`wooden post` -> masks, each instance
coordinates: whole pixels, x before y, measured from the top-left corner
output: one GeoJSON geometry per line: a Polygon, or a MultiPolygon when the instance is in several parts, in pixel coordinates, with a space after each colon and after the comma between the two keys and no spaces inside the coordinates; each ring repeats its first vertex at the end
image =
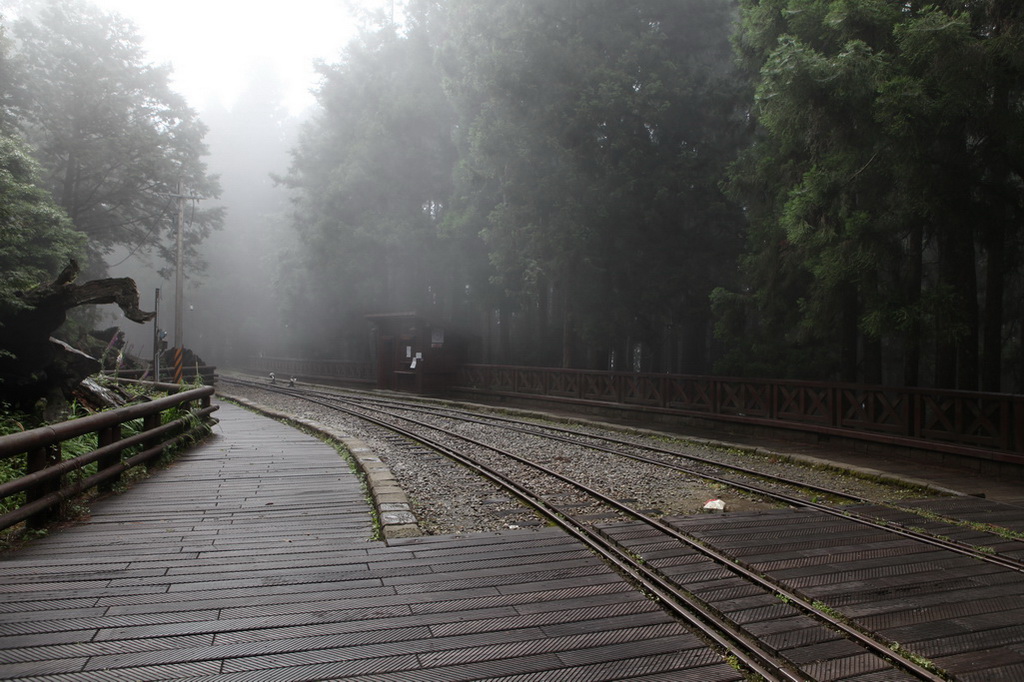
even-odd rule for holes
{"type": "MultiPolygon", "coordinates": [[[[161,414],[157,413],[144,416],[143,419],[143,432],[151,431],[161,425],[161,414]]],[[[143,444],[143,449],[148,450],[156,446],[159,442],[159,438],[155,437],[151,438],[147,438],[143,444]]]]}
{"type": "MultiPolygon", "coordinates": [[[[61,460],[61,448],[59,443],[46,447],[27,452],[27,459],[26,474],[32,474],[58,464],[61,460]]],[[[26,504],[33,502],[47,495],[60,489],[62,477],[59,477],[37,484],[26,491],[26,504]]],[[[26,524],[31,529],[43,529],[57,517],[59,511],[52,506],[28,518],[26,524]]]]}
{"type": "MultiPolygon", "coordinates": [[[[122,433],[120,424],[116,424],[100,431],[98,435],[98,446],[102,447],[116,443],[121,440],[122,433]]],[[[119,449],[98,460],[98,471],[102,471],[106,469],[120,464],[121,450],[119,449]]],[[[110,492],[120,481],[122,475],[118,475],[100,484],[99,489],[103,492],[110,492]]]]}

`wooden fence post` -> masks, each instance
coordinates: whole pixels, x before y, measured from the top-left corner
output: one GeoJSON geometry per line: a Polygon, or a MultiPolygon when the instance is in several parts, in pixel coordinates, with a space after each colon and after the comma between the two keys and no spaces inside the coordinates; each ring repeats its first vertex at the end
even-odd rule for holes
{"type": "MultiPolygon", "coordinates": [[[[27,459],[26,474],[32,474],[58,464],[61,460],[61,448],[59,443],[27,452],[27,459]]],[[[26,504],[31,503],[61,488],[62,477],[58,477],[40,483],[26,490],[26,504]]],[[[26,523],[29,528],[35,530],[44,528],[58,517],[59,510],[51,506],[28,518],[26,523]]]]}
{"type": "MultiPolygon", "coordinates": [[[[102,447],[113,444],[119,441],[122,435],[121,424],[115,424],[100,431],[98,435],[98,446],[102,447]]],[[[119,449],[99,459],[97,463],[98,471],[102,471],[106,469],[120,464],[121,454],[121,450],[119,449]]],[[[99,487],[101,492],[110,492],[121,481],[121,474],[118,475],[102,483],[99,487]]]]}
{"type": "MultiPolygon", "coordinates": [[[[143,417],[143,431],[146,432],[153,430],[161,425],[161,414],[151,414],[143,417]]],[[[148,450],[154,447],[159,443],[159,439],[154,437],[145,440],[143,446],[143,450],[148,450]]]]}

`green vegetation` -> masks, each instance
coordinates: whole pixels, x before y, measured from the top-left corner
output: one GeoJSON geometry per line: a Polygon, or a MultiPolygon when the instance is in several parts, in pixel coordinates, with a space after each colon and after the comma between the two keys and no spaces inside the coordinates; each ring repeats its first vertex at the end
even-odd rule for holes
{"type": "Polygon", "coordinates": [[[288,327],[324,331],[320,309],[342,309],[328,338],[351,334],[361,340],[361,317],[366,310],[419,309],[494,339],[491,349],[497,362],[605,364],[614,352],[618,369],[628,369],[628,345],[693,344],[686,361],[696,368],[704,355],[711,283],[728,277],[740,246],[741,210],[724,199],[717,185],[745,129],[729,45],[730,3],[717,0],[598,0],[594,2],[511,0],[422,1],[409,3],[407,26],[379,25],[352,43],[339,63],[325,67],[319,98],[324,111],[304,132],[287,179],[297,196],[294,226],[298,238],[284,259],[283,282],[290,295],[288,327]],[[487,330],[477,327],[486,310],[487,330]]]}
{"type": "Polygon", "coordinates": [[[406,25],[381,24],[364,32],[338,63],[324,67],[323,115],[305,130],[287,180],[297,195],[294,229],[299,238],[286,258],[291,329],[321,329],[309,315],[341,305],[334,334],[343,335],[366,310],[420,310],[485,339],[488,362],[755,375],[998,390],[1021,382],[1020,311],[1010,303],[1024,287],[1019,246],[1024,187],[1024,49],[1024,24],[1018,3],[895,3],[878,0],[600,0],[581,4],[570,0],[421,0],[409,3],[406,25]],[[708,344],[712,325],[720,340],[708,344]]]}
{"type": "MultiPolygon", "coordinates": [[[[135,28],[119,15],[106,13],[82,0],[49,0],[45,2],[7,3],[0,18],[0,386],[5,400],[54,418],[63,406],[57,396],[65,369],[45,341],[51,334],[74,343],[88,329],[94,314],[78,305],[117,302],[125,310],[135,286],[128,280],[115,280],[78,299],[70,284],[81,270],[90,279],[108,274],[104,258],[117,249],[173,263],[176,204],[170,197],[183,182],[189,190],[213,199],[219,194],[216,180],[208,176],[203,162],[205,129],[181,97],[171,91],[169,69],[148,64],[135,28]],[[52,290],[46,287],[60,272],[64,278],[52,290]]],[[[220,209],[194,211],[183,247],[187,266],[194,271],[202,267],[198,246],[220,222],[220,209]]]]}
{"type": "Polygon", "coordinates": [[[752,112],[761,125],[755,143],[745,150],[730,172],[729,192],[748,209],[748,251],[742,262],[745,283],[741,289],[716,291],[719,332],[734,349],[727,371],[879,383],[885,381],[998,391],[1010,369],[1021,386],[1019,359],[1019,345],[1003,346],[1006,333],[1022,324],[1019,313],[1006,304],[1022,286],[1019,241],[1024,172],[1018,161],[1024,145],[1024,58],[1024,17],[1018,2],[886,2],[882,0],[743,0],[736,49],[755,86],[752,112]]]}
{"type": "MultiPolygon", "coordinates": [[[[118,246],[159,255],[166,263],[173,263],[173,229],[175,213],[167,195],[175,192],[179,181],[200,195],[213,198],[219,191],[216,181],[208,176],[201,158],[206,152],[202,140],[206,130],[182,97],[171,91],[168,67],[147,65],[140,38],[133,25],[118,15],[104,12],[82,0],[55,0],[21,7],[13,21],[3,21],[4,44],[0,46],[0,64],[6,78],[0,79],[0,121],[7,123],[0,131],[21,138],[29,145],[41,171],[37,183],[68,218],[70,227],[88,240],[76,242],[87,251],[89,274],[98,275],[106,272],[102,258],[118,246]]],[[[221,222],[220,211],[196,211],[185,247],[190,268],[202,262],[196,247],[221,222]]]]}
{"type": "Polygon", "coordinates": [[[84,240],[73,228],[63,211],[55,205],[48,193],[34,185],[40,175],[40,168],[31,158],[24,143],[16,137],[6,134],[0,129],[0,317],[23,306],[16,293],[33,287],[51,278],[69,259],[79,254],[84,240]]]}
{"type": "MultiPolygon", "coordinates": [[[[1024,540],[1024,532],[1018,531],[991,523],[977,522],[949,517],[929,510],[914,507],[892,504],[895,508],[912,513],[923,518],[948,524],[953,527],[964,528],[992,534],[1007,539],[1024,540]]],[[[984,547],[976,547],[981,551],[993,552],[992,548],[984,547]]],[[[932,535],[935,531],[929,531],[932,535]]],[[[926,532],[922,530],[918,532],[926,532]]]]}
{"type": "MultiPolygon", "coordinates": [[[[282,302],[281,319],[265,324],[266,300],[242,317],[236,337],[255,349],[263,331],[298,356],[366,356],[366,312],[417,311],[469,341],[469,360],[494,363],[812,379],[1012,391],[1024,387],[1024,311],[1016,303],[1024,289],[1024,13],[1018,0],[906,2],[849,0],[408,0],[403,21],[368,24],[335,61],[320,65],[319,110],[307,123],[278,179],[293,194],[287,229],[265,245],[279,271],[267,279],[282,302]]],[[[84,249],[93,275],[113,248],[140,249],[168,264],[172,215],[168,200],[180,179],[194,193],[216,198],[219,183],[205,171],[204,124],[170,88],[168,70],[148,64],[133,25],[82,0],[24,3],[0,25],[0,165],[12,170],[0,198],[0,302],[54,274],[59,262],[84,249]],[[28,149],[39,171],[26,170],[28,149]]],[[[222,222],[218,210],[196,210],[185,246],[188,267],[201,267],[200,243],[222,222]]],[[[251,96],[249,106],[263,108],[259,135],[269,139],[280,126],[272,97],[251,96]]],[[[223,278],[231,296],[257,290],[237,274],[223,278]]]]}
{"type": "Polygon", "coordinates": [[[845,622],[846,620],[842,613],[833,608],[821,601],[816,600],[812,602],[812,607],[816,610],[832,618],[838,619],[845,622]]]}
{"type": "MultiPolygon", "coordinates": [[[[11,410],[8,406],[0,404],[0,437],[25,430],[24,424],[30,420],[28,416],[11,410]]],[[[22,454],[12,458],[0,459],[0,484],[23,475],[26,465],[26,456],[22,454]]],[[[24,492],[19,494],[0,500],[0,514],[8,512],[21,506],[25,500],[24,492]]]]}
{"type": "Polygon", "coordinates": [[[951,680],[951,677],[927,658],[914,653],[907,649],[897,642],[893,642],[889,648],[896,654],[905,659],[910,661],[919,666],[946,678],[951,680]]]}

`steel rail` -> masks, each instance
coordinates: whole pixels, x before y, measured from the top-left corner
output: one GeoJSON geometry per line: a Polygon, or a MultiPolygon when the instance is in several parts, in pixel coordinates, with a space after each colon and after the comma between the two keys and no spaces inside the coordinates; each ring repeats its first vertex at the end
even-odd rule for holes
{"type": "MultiPolygon", "coordinates": [[[[848,493],[805,482],[767,474],[738,465],[725,463],[685,453],[550,425],[539,426],[522,420],[496,415],[487,415],[489,420],[510,424],[510,430],[584,447],[674,470],[791,505],[815,510],[967,556],[971,558],[1024,573],[1024,560],[996,553],[981,550],[969,543],[907,528],[901,525],[847,509],[835,507],[803,498],[690,468],[628,453],[592,443],[587,443],[542,432],[554,431],[688,460],[722,469],[732,470],[742,474],[865,504],[875,503],[848,493]]],[[[410,406],[405,402],[377,397],[367,398],[360,396],[360,400],[383,405],[401,405],[401,409],[437,415],[436,410],[410,406]]],[[[458,415],[457,419],[486,425],[488,422],[471,412],[448,407],[448,411],[458,415]]],[[[919,512],[914,508],[887,502],[882,504],[890,508],[914,514],[919,512]]],[[[340,394],[322,391],[312,392],[336,401],[340,394]]],[[[945,523],[954,524],[957,520],[938,517],[945,523]]],[[[254,383],[249,385],[266,387],[262,384],[254,383]]],[[[1008,538],[1020,543],[1019,538],[1008,538]]]]}
{"type": "MultiPolygon", "coordinates": [[[[629,569],[625,572],[637,580],[671,610],[702,629],[708,614],[714,614],[714,608],[676,586],[658,572],[633,558],[598,531],[591,529],[572,514],[542,499],[514,481],[467,455],[455,451],[441,443],[353,408],[325,402],[311,397],[302,391],[262,385],[264,389],[309,401],[350,415],[406,437],[451,458],[513,493],[547,518],[583,541],[616,566],[622,568],[623,561],[629,569]],[[695,603],[702,616],[700,623],[695,623],[692,615],[680,611],[677,599],[694,608],[695,603]]],[[[840,619],[818,610],[810,600],[764,577],[731,558],[646,514],[546,467],[499,448],[405,416],[390,414],[420,427],[441,432],[543,472],[590,495],[606,504],[643,522],[772,593],[780,596],[812,618],[842,633],[862,647],[919,679],[939,682],[945,678],[894,651],[891,643],[880,642],[840,619]]],[[[765,675],[767,679],[806,680],[788,661],[775,663],[782,678],[765,675]]],[[[767,657],[760,663],[743,660],[754,669],[766,661],[778,660],[776,656],[763,651],[758,643],[758,657],[767,657]]],[[[721,616],[715,616],[729,624],[725,632],[743,629],[721,616]]],[[[354,401],[331,394],[332,401],[352,405],[354,401]]]]}
{"type": "MultiPolygon", "coordinates": [[[[1024,560],[979,550],[976,546],[965,542],[918,531],[862,513],[821,503],[691,468],[629,453],[593,443],[586,443],[567,437],[547,433],[543,430],[559,432],[697,462],[751,476],[866,504],[874,502],[848,493],[784,477],[765,474],[752,469],[653,446],[554,426],[537,426],[524,421],[495,415],[487,418],[506,424],[514,431],[603,452],[688,474],[791,505],[816,510],[832,516],[849,519],[863,525],[895,534],[988,563],[1024,573],[1024,560]]],[[[452,412],[460,415],[457,419],[485,425],[489,423],[470,412],[448,408],[452,412]]],[[[917,513],[914,508],[890,503],[881,503],[891,508],[911,513],[917,513]]],[[[415,408],[404,405],[400,409],[437,414],[424,408],[415,408]]],[[[368,402],[393,405],[398,402],[372,398],[368,402]]]]}
{"type": "MultiPolygon", "coordinates": [[[[722,469],[728,469],[759,478],[768,479],[788,485],[854,501],[864,503],[869,501],[842,491],[838,491],[811,483],[786,478],[781,476],[769,475],[744,467],[697,456],[619,439],[582,432],[551,425],[536,425],[526,421],[498,415],[488,415],[487,419],[513,425],[512,429],[523,433],[545,437],[611,453],[629,456],[625,453],[543,433],[536,429],[543,429],[602,441],[690,460],[722,469]]],[[[479,418],[479,414],[448,407],[448,411],[460,415],[458,419],[483,424],[489,423],[479,418]]],[[[367,402],[391,405],[402,403],[379,398],[368,398],[367,402]]],[[[435,410],[411,407],[403,405],[402,409],[436,414],[435,410]]],[[[685,470],[689,473],[705,478],[712,478],[693,470],[685,470]]],[[[320,392],[321,395],[330,396],[330,393],[320,392]]]]}
{"type": "MultiPolygon", "coordinates": [[[[612,507],[645,523],[764,588],[781,596],[813,618],[840,631],[866,649],[923,680],[937,682],[946,679],[911,660],[898,655],[892,650],[893,642],[880,642],[862,631],[849,625],[844,619],[837,618],[821,611],[815,607],[813,601],[758,573],[732,558],[708,546],[678,530],[591,487],[574,480],[551,469],[508,451],[463,435],[452,433],[446,429],[402,416],[391,414],[391,416],[406,420],[418,426],[442,432],[447,436],[457,438],[478,447],[489,450],[525,465],[536,469],[576,488],[612,507]]],[[[426,441],[423,436],[407,436],[449,456],[447,447],[426,441]]],[[[346,409],[348,413],[359,418],[372,421],[385,428],[396,428],[379,419],[346,409]]],[[[570,514],[563,512],[575,524],[583,528],[588,527],[577,520],[570,514]]],[[[673,593],[684,594],[690,599],[698,599],[679,588],[675,588],[673,593]]],[[[481,474],[480,467],[489,468],[477,462],[471,468],[481,474]]],[[[475,462],[471,457],[461,455],[460,460],[468,459],[475,462]]],[[[633,559],[626,554],[621,554],[632,563],[633,559]]],[[[540,500],[537,496],[531,495],[530,500],[540,500]]],[[[637,564],[646,571],[657,572],[637,564]]],[[[513,483],[517,489],[522,489],[517,484],[513,483]]]]}
{"type": "MultiPolygon", "coordinates": [[[[943,549],[963,554],[972,558],[1024,573],[1024,561],[1013,557],[979,551],[974,545],[913,530],[849,509],[844,509],[727,478],[704,473],[694,469],[638,455],[622,452],[609,447],[579,442],[570,438],[546,434],[530,429],[510,427],[516,431],[596,450],[699,477],[795,506],[816,510],[829,515],[848,519],[866,526],[892,533],[943,549]]],[[[806,484],[781,477],[770,476],[740,467],[724,464],[720,468],[732,469],[750,475],[820,492],[828,491],[829,489],[806,484]]],[[[651,446],[643,446],[625,441],[586,434],[580,434],[598,440],[604,440],[664,454],[686,458],[690,456],[651,446]]],[[[838,491],[830,491],[831,494],[864,503],[870,501],[838,491]]],[[[893,508],[913,513],[914,509],[886,503],[893,508]]],[[[710,464],[710,460],[701,460],[710,464]]]]}
{"type": "Polygon", "coordinates": [[[747,666],[767,680],[776,681],[806,682],[807,678],[801,674],[787,661],[781,660],[772,652],[764,648],[757,639],[749,635],[696,598],[672,586],[669,581],[619,548],[615,544],[577,520],[571,513],[539,497],[513,480],[472,458],[430,438],[364,413],[303,396],[300,392],[277,389],[281,393],[301,398],[350,415],[423,445],[459,463],[513,494],[546,518],[582,542],[590,549],[637,582],[663,605],[696,628],[720,647],[736,656],[747,666]]]}

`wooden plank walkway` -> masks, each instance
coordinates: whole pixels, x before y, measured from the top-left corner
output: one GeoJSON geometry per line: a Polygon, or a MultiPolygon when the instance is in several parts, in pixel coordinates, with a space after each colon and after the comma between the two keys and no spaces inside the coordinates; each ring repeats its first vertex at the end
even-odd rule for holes
{"type": "Polygon", "coordinates": [[[716,655],[579,545],[558,530],[373,542],[371,513],[357,478],[332,448],[293,429],[229,405],[221,405],[218,435],[126,493],[97,503],[88,522],[53,534],[0,561],[0,678],[57,681],[192,679],[241,680],[558,680],[739,680],[739,675],[716,655]]]}

